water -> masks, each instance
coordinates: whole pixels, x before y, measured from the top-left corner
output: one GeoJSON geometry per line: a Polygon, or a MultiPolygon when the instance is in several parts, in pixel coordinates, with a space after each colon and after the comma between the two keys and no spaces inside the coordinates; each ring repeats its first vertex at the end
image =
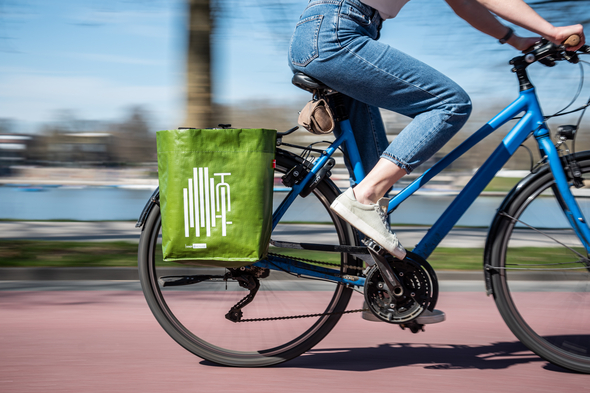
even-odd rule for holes
{"type": "MultiPolygon", "coordinates": [[[[136,220],[153,192],[153,187],[91,187],[37,186],[33,187],[17,186],[2,186],[0,190],[0,219],[37,220],[72,220],[87,221],[136,220]]],[[[391,215],[391,222],[397,224],[409,224],[432,225],[453,199],[455,195],[426,194],[412,196],[391,215]]],[[[457,223],[462,226],[483,227],[489,226],[503,198],[502,196],[480,196],[457,223]]],[[[329,216],[324,207],[311,197],[304,199],[298,198],[283,220],[289,222],[329,222],[329,216]]],[[[526,217],[525,221],[534,226],[543,226],[564,227],[567,223],[557,205],[549,198],[541,198],[530,217],[526,217]]],[[[275,195],[274,206],[276,207],[286,194],[278,191],[275,195]]]]}
{"type": "MultiPolygon", "coordinates": [[[[455,195],[428,193],[414,195],[400,205],[390,216],[391,224],[432,225],[438,219],[455,197],[455,195]]],[[[529,207],[521,219],[528,224],[535,227],[569,228],[568,222],[554,199],[550,198],[539,198],[529,207]]],[[[504,198],[503,196],[493,196],[485,195],[477,198],[456,225],[468,227],[488,227],[492,222],[497,210],[504,198]]],[[[317,222],[329,222],[328,214],[318,201],[312,202],[310,197],[309,201],[301,199],[296,200],[294,209],[290,209],[284,217],[284,221],[317,222]]],[[[584,212],[590,211],[590,200],[578,198],[578,202],[584,212]]],[[[275,208],[281,200],[277,197],[275,203],[275,208]]]]}
{"type": "Polygon", "coordinates": [[[14,187],[6,186],[0,188],[0,219],[39,220],[75,220],[86,221],[109,220],[136,220],[153,191],[147,187],[138,189],[117,187],[67,187],[62,186],[50,187],[14,187]]]}

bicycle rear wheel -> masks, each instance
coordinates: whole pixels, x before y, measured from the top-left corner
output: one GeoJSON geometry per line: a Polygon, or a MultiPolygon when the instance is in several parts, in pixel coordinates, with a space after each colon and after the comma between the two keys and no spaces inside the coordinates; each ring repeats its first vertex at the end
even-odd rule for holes
{"type": "MultiPolygon", "coordinates": [[[[492,227],[486,259],[491,264],[491,283],[496,303],[501,315],[516,337],[535,353],[554,364],[579,372],[590,373],[590,277],[588,255],[578,237],[563,214],[561,199],[556,190],[552,173],[545,167],[524,182],[524,187],[514,191],[498,214],[496,232],[492,227]]],[[[577,189],[572,186],[572,191],[585,217],[590,218],[590,190],[583,188],[577,189]]],[[[586,184],[590,184],[590,153],[584,152],[576,156],[586,184]]]]}
{"type": "MultiPolygon", "coordinates": [[[[160,242],[161,220],[159,206],[154,206],[142,231],[138,257],[140,278],[145,297],[155,317],[167,333],[184,348],[202,358],[222,365],[251,367],[273,365],[298,356],[318,343],[335,326],[348,303],[353,290],[343,285],[293,276],[283,272],[271,271],[269,277],[260,279],[260,288],[252,302],[243,308],[244,319],[286,317],[313,314],[333,313],[314,317],[235,323],[226,319],[225,314],[250,292],[234,281],[210,280],[186,286],[164,287],[158,279],[163,276],[222,275],[227,271],[223,268],[207,268],[166,263],[162,259],[160,242]]],[[[286,215],[273,232],[272,239],[299,242],[355,245],[357,240],[355,233],[349,225],[330,212],[329,207],[339,191],[330,180],[323,180],[301,206],[293,206],[288,213],[295,208],[311,210],[312,215],[323,215],[326,221],[324,225],[298,225],[287,222],[294,220],[293,216],[286,215]]],[[[336,263],[327,267],[349,274],[359,274],[361,265],[358,260],[347,255],[320,253],[315,254],[304,251],[296,257],[336,263]]],[[[278,173],[284,173],[302,161],[299,157],[279,150],[276,157],[278,173]]],[[[302,221],[305,212],[298,210],[295,220],[302,221]]],[[[275,192],[275,202],[279,202],[285,196],[275,192]]],[[[271,248],[271,252],[284,254],[286,250],[271,248]]]]}

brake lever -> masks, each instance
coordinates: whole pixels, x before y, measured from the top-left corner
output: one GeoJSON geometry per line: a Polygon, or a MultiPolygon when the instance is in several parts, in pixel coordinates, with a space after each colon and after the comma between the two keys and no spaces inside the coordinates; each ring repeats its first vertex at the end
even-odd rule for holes
{"type": "Polygon", "coordinates": [[[579,58],[577,53],[575,52],[565,51],[563,55],[564,58],[569,62],[573,64],[577,64],[579,62],[579,58]]]}
{"type": "Polygon", "coordinates": [[[548,56],[539,60],[538,61],[538,62],[548,67],[554,67],[556,64],[554,57],[548,56]]]}
{"type": "Polygon", "coordinates": [[[578,53],[585,54],[590,54],[590,46],[586,45],[582,45],[577,51],[569,51],[565,50],[564,54],[564,58],[569,62],[575,64],[579,63],[579,58],[578,53]]]}

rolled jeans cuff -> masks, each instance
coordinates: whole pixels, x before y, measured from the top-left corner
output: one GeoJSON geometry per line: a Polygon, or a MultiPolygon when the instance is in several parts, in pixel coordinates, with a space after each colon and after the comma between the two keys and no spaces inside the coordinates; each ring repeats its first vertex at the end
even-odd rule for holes
{"type": "Polygon", "coordinates": [[[381,158],[387,159],[388,160],[396,165],[401,168],[405,170],[407,174],[410,174],[414,169],[412,166],[387,152],[383,152],[381,156],[381,158]]]}

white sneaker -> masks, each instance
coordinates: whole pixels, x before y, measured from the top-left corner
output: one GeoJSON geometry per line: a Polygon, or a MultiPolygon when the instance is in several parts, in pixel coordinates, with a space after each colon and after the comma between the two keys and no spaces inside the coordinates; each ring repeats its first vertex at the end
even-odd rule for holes
{"type": "Polygon", "coordinates": [[[365,205],[357,201],[352,188],[349,188],[332,203],[330,208],[346,221],[367,236],[371,238],[390,253],[399,259],[403,260],[406,256],[406,252],[404,248],[399,242],[395,234],[391,232],[387,221],[386,208],[387,199],[382,198],[378,204],[365,205]]]}
{"type": "Polygon", "coordinates": [[[416,320],[417,323],[422,325],[431,324],[437,323],[445,321],[446,317],[445,313],[443,311],[435,309],[432,312],[428,310],[424,310],[424,311],[416,320]]]}

